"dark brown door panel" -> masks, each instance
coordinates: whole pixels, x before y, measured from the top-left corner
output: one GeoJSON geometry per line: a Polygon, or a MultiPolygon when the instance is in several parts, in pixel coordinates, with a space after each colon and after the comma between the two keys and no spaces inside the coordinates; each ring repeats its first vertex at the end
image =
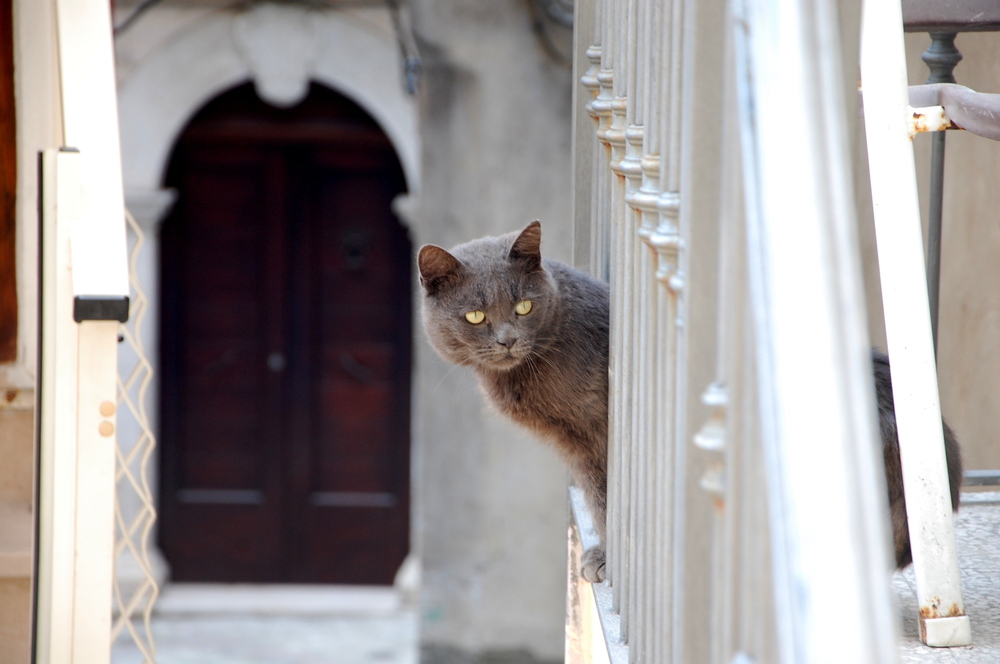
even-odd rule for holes
{"type": "Polygon", "coordinates": [[[161,544],[177,581],[390,583],[409,548],[409,415],[411,348],[411,245],[406,231],[389,209],[393,198],[406,189],[400,167],[388,140],[371,119],[344,98],[316,85],[303,105],[283,112],[263,105],[246,85],[215,99],[193,119],[175,148],[167,184],[178,189],[179,200],[161,233],[161,544]]]}

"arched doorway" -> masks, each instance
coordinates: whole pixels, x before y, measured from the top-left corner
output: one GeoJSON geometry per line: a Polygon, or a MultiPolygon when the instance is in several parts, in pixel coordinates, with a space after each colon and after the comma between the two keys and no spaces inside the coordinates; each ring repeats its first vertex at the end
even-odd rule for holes
{"type": "Polygon", "coordinates": [[[411,348],[411,244],[406,230],[389,210],[392,199],[406,189],[403,173],[391,144],[374,120],[347,98],[314,83],[306,100],[289,110],[270,107],[258,99],[250,83],[224,93],[200,110],[180,136],[172,156],[165,184],[178,190],[178,200],[161,231],[160,543],[176,581],[389,583],[409,550],[409,422],[411,348]]]}

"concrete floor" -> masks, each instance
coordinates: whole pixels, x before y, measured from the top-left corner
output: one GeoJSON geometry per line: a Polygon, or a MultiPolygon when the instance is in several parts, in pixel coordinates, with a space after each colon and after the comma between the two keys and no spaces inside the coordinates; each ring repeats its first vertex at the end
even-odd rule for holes
{"type": "MultiPolygon", "coordinates": [[[[322,588],[293,587],[213,586],[187,587],[167,586],[152,623],[157,664],[417,664],[418,640],[417,615],[390,589],[322,588]]],[[[143,664],[143,656],[126,633],[114,646],[111,664],[143,664]]]]}
{"type": "MultiPolygon", "coordinates": [[[[153,625],[157,664],[417,664],[416,616],[412,612],[396,616],[377,618],[324,617],[200,616],[158,618],[153,625]]],[[[143,660],[137,648],[131,644],[119,644],[114,648],[112,664],[140,664],[143,660]]]]}
{"type": "Polygon", "coordinates": [[[902,615],[901,660],[904,664],[929,664],[941,662],[960,662],[966,664],[1000,664],[1000,492],[963,494],[961,507],[956,520],[956,537],[964,602],[972,624],[973,646],[947,649],[931,648],[919,642],[917,618],[918,606],[912,567],[894,575],[893,586],[902,615]]]}
{"type": "MultiPolygon", "coordinates": [[[[349,588],[214,586],[167,586],[153,622],[157,664],[418,664],[418,614],[392,589],[353,589],[349,588]]],[[[917,605],[912,567],[894,575],[893,587],[901,613],[900,658],[903,664],[935,664],[942,661],[970,664],[1000,664],[1000,492],[965,494],[955,525],[966,611],[971,618],[974,645],[949,649],[928,648],[918,641],[917,605]]],[[[142,664],[143,657],[125,634],[115,646],[111,664],[142,664]]]]}

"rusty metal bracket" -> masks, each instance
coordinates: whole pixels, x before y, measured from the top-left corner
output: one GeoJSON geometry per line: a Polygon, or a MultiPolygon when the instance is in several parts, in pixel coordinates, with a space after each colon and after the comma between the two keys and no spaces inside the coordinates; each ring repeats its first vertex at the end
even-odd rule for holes
{"type": "Polygon", "coordinates": [[[963,129],[980,136],[994,140],[1000,140],[1000,94],[982,93],[957,84],[940,83],[914,86],[909,86],[909,102],[912,107],[929,107],[938,106],[943,107],[944,115],[950,120],[951,128],[963,129]]]}
{"type": "Polygon", "coordinates": [[[954,124],[947,116],[943,106],[914,107],[911,106],[911,113],[907,120],[908,122],[909,134],[911,138],[918,133],[943,131],[947,129],[954,128],[954,124]]]}

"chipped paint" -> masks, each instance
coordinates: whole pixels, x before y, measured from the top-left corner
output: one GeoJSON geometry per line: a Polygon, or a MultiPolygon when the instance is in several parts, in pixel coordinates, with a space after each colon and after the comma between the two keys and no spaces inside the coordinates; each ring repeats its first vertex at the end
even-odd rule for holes
{"type": "Polygon", "coordinates": [[[929,605],[922,605],[919,610],[920,619],[933,619],[947,617],[956,617],[966,615],[964,611],[958,604],[954,602],[944,610],[942,610],[940,597],[935,596],[929,605]]]}
{"type": "Polygon", "coordinates": [[[911,138],[918,133],[932,132],[941,131],[955,127],[951,120],[946,116],[943,106],[931,106],[927,107],[909,107],[910,115],[908,118],[908,124],[909,134],[911,138]]]}

